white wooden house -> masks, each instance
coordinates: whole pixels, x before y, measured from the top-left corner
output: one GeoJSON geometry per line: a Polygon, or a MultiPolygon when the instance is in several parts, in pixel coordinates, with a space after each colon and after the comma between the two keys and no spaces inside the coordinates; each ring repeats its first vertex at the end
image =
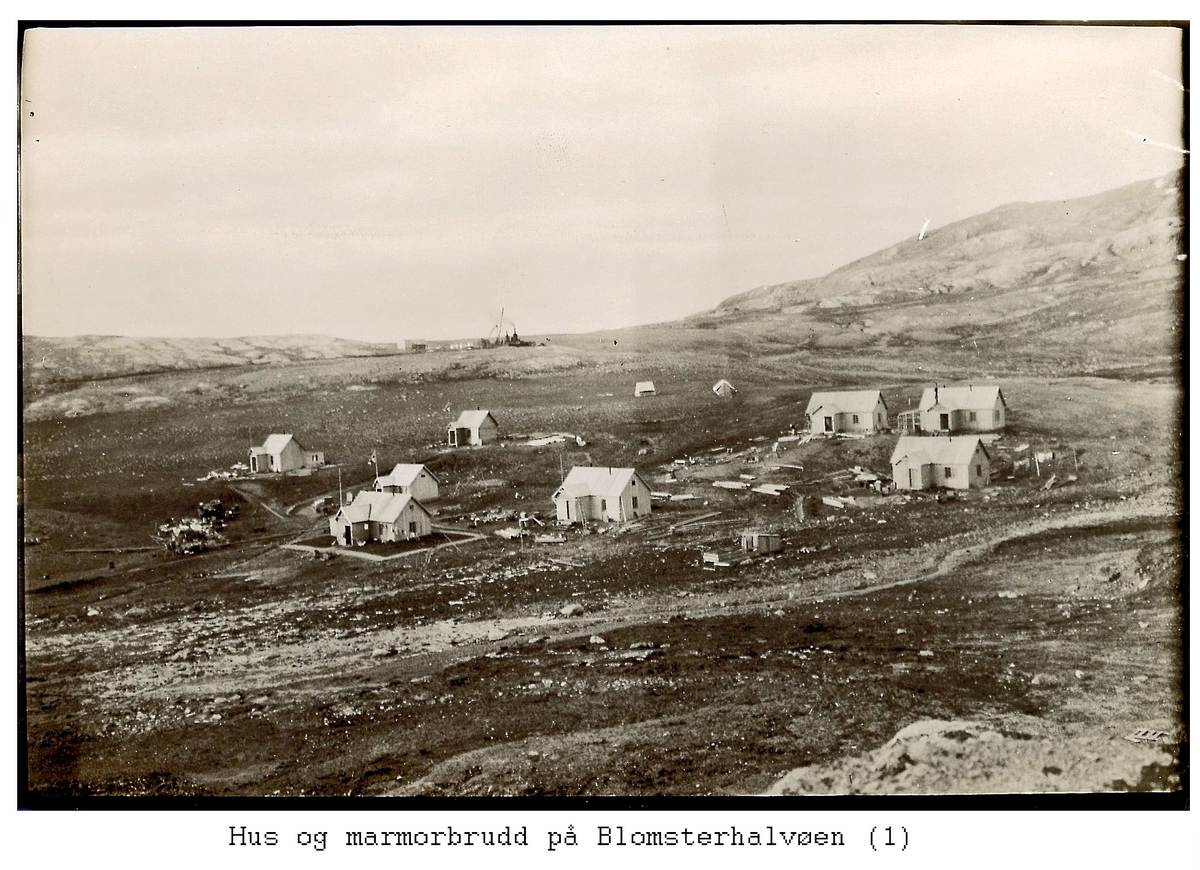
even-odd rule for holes
{"type": "Polygon", "coordinates": [[[262,446],[249,448],[249,464],[251,473],[286,472],[300,469],[320,467],[325,464],[324,452],[312,451],[303,447],[292,434],[270,434],[262,446]]]}
{"type": "Polygon", "coordinates": [[[1006,424],[1006,403],[999,385],[967,385],[963,386],[935,386],[924,390],[918,407],[921,431],[928,433],[991,432],[1003,429],[1006,424]]]}
{"type": "Polygon", "coordinates": [[[906,490],[921,490],[933,488],[964,489],[987,486],[990,479],[991,456],[978,436],[927,437],[906,435],[900,437],[891,457],[893,476],[896,488],[906,490]]]}
{"type": "Polygon", "coordinates": [[[447,426],[447,442],[450,447],[477,446],[495,442],[498,438],[498,423],[489,410],[476,409],[462,412],[457,419],[447,426]]]}
{"type": "Polygon", "coordinates": [[[819,391],[812,394],[806,408],[806,426],[811,433],[831,435],[842,433],[875,433],[888,429],[888,408],[879,390],[859,390],[855,391],[819,391]]]}
{"type": "Polygon", "coordinates": [[[654,383],[651,381],[640,381],[635,384],[634,396],[639,397],[649,395],[656,395],[656,389],[654,383]]]}
{"type": "Polygon", "coordinates": [[[559,488],[552,497],[556,507],[558,523],[566,525],[599,521],[626,522],[651,514],[650,488],[634,468],[621,468],[576,466],[572,468],[559,488]]]}
{"type": "Polygon", "coordinates": [[[397,542],[419,539],[432,533],[432,516],[424,506],[410,495],[370,491],[358,492],[351,504],[342,506],[330,520],[330,532],[338,544],[346,546],[374,541],[385,542],[397,542]]]}
{"type": "Polygon", "coordinates": [[[436,500],[439,496],[439,479],[422,464],[396,464],[388,475],[379,476],[375,479],[374,491],[395,494],[408,494],[422,503],[436,500]]]}

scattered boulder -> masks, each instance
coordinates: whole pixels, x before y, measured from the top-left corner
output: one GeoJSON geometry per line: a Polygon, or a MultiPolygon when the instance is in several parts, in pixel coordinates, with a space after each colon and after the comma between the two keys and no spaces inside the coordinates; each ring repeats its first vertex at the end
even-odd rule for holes
{"type": "Polygon", "coordinates": [[[589,643],[597,645],[606,645],[607,643],[606,639],[601,636],[597,635],[592,635],[589,639],[589,643]]]}
{"type": "Polygon", "coordinates": [[[388,657],[396,654],[397,650],[393,647],[378,647],[371,650],[371,657],[377,658],[388,657]]]}
{"type": "Polygon", "coordinates": [[[578,603],[570,603],[561,608],[558,612],[558,615],[563,618],[570,618],[583,615],[584,609],[582,605],[578,603]]]}
{"type": "MultiPolygon", "coordinates": [[[[1068,735],[1057,727],[1031,717],[1009,717],[1001,724],[970,721],[921,720],[906,727],[880,748],[864,755],[794,770],[773,784],[768,794],[911,794],[1081,792],[1178,789],[1178,762],[1160,746],[1133,743],[1105,734],[1068,735]]],[[[803,733],[802,719],[788,725],[792,733],[803,733]]]]}

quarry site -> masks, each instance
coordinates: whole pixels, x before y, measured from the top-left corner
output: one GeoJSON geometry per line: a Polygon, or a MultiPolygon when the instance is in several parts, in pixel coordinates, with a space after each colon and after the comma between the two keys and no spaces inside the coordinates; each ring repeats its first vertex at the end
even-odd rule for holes
{"type": "MultiPolygon", "coordinates": [[[[611,810],[615,816],[569,819],[588,851],[593,829],[658,848],[656,810],[748,811],[787,848],[808,844],[810,822],[768,815],[831,809],[860,855],[907,820],[856,812],[990,809],[1190,809],[1188,512],[1189,22],[532,23],[19,22],[17,733],[21,843],[65,864],[108,853],[129,865],[163,859],[151,833],[191,861],[263,855],[226,839],[224,811],[431,810],[459,827],[459,811],[611,810]],[[59,838],[49,811],[80,809],[87,825],[59,838]]],[[[982,815],[922,831],[905,859],[961,862],[960,842],[1013,863],[1100,854],[1109,864],[1180,837],[1166,814],[1142,813],[1139,826],[1083,812],[1019,826],[982,815]]],[[[285,840],[292,856],[319,832],[232,816],[227,827],[285,840]]],[[[379,826],[366,817],[315,821],[343,849],[379,826]]],[[[421,848],[403,818],[388,834],[421,848]]]]}
{"type": "MultiPolygon", "coordinates": [[[[853,323],[911,317],[911,302],[803,307],[816,339],[780,347],[776,306],[754,314],[744,298],[693,321],[598,336],[551,336],[523,347],[320,356],[297,341],[293,356],[258,365],[236,358],[197,371],[180,353],[171,365],[88,378],[51,369],[58,348],[25,349],[23,539],[24,707],[30,793],[43,796],[909,794],[1179,790],[1183,722],[1181,393],[1176,358],[1146,345],[1144,331],[1115,341],[1124,365],[1105,365],[1044,337],[1056,314],[1121,300],[1065,293],[1037,318],[1042,339],[1031,343],[1018,319],[923,350],[889,335],[867,339],[853,323]],[[900,415],[915,413],[927,389],[947,384],[999,385],[1007,408],[1003,428],[981,437],[990,467],[982,486],[906,488],[892,478],[900,415]],[[344,541],[331,534],[331,517],[396,463],[419,463],[441,483],[427,534],[393,543],[344,541]],[[651,492],[650,509],[632,519],[563,524],[552,499],[570,468],[633,469],[651,492]],[[809,399],[825,388],[877,391],[888,417],[880,431],[825,433],[809,399]],[[245,452],[271,432],[293,432],[321,463],[285,472],[249,471],[245,452]],[[488,444],[452,446],[445,431],[460,409],[487,408],[499,427],[488,444]],[[651,378],[655,393],[635,395],[634,384],[651,378]]],[[[1137,317],[1174,318],[1174,235],[1145,237],[1166,266],[1158,309],[1142,304],[1137,317]]],[[[127,367],[144,349],[133,340],[98,340],[89,352],[93,367],[127,367]]],[[[1162,184],[1135,191],[1170,206],[1162,184]]],[[[946,323],[962,294],[939,298],[946,323]]]]}

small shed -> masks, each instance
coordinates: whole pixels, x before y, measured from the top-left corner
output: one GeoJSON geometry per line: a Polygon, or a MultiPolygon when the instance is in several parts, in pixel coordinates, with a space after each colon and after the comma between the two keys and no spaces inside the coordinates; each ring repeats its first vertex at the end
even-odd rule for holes
{"type": "Polygon", "coordinates": [[[654,383],[651,381],[640,381],[635,384],[634,396],[639,397],[649,395],[656,395],[656,389],[654,383]]]}
{"type": "Polygon", "coordinates": [[[780,534],[755,531],[751,531],[742,533],[741,542],[742,551],[757,553],[774,553],[782,550],[782,539],[780,534]]]}
{"type": "Polygon", "coordinates": [[[457,419],[447,426],[447,442],[450,447],[477,446],[495,442],[498,438],[498,423],[489,410],[477,409],[472,411],[463,411],[457,419]]]}

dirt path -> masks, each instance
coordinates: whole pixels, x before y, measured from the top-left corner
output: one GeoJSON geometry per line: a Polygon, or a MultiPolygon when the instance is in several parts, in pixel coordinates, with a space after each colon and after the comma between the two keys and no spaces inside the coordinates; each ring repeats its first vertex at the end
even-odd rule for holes
{"type": "Polygon", "coordinates": [[[293,518],[280,513],[272,508],[259,498],[251,494],[242,488],[229,484],[229,488],[253,504],[265,510],[277,518],[285,522],[290,522],[293,518]]]}
{"type": "MultiPolygon", "coordinates": [[[[861,581],[861,572],[853,569],[821,578],[822,589],[813,591],[811,578],[780,581],[762,589],[707,593],[696,597],[661,596],[612,600],[605,611],[568,619],[551,616],[517,615],[467,622],[452,619],[424,625],[391,628],[349,638],[329,637],[239,654],[216,655],[201,666],[153,666],[135,669],[124,678],[125,686],[114,690],[116,695],[180,690],[185,683],[193,691],[216,689],[222,679],[233,673],[255,673],[254,685],[275,687],[291,693],[324,692],[332,679],[342,685],[349,674],[367,672],[382,678],[393,672],[407,676],[429,674],[516,644],[569,641],[682,616],[697,618],[748,613],[850,597],[859,597],[943,577],[981,558],[1000,545],[1052,531],[1108,526],[1131,521],[1165,519],[1173,513],[1169,506],[1131,503],[1128,507],[1086,512],[1013,525],[979,542],[954,548],[939,558],[934,569],[900,579],[846,588],[848,583],[861,581]]],[[[904,557],[909,561],[924,562],[920,553],[904,557]]]]}

